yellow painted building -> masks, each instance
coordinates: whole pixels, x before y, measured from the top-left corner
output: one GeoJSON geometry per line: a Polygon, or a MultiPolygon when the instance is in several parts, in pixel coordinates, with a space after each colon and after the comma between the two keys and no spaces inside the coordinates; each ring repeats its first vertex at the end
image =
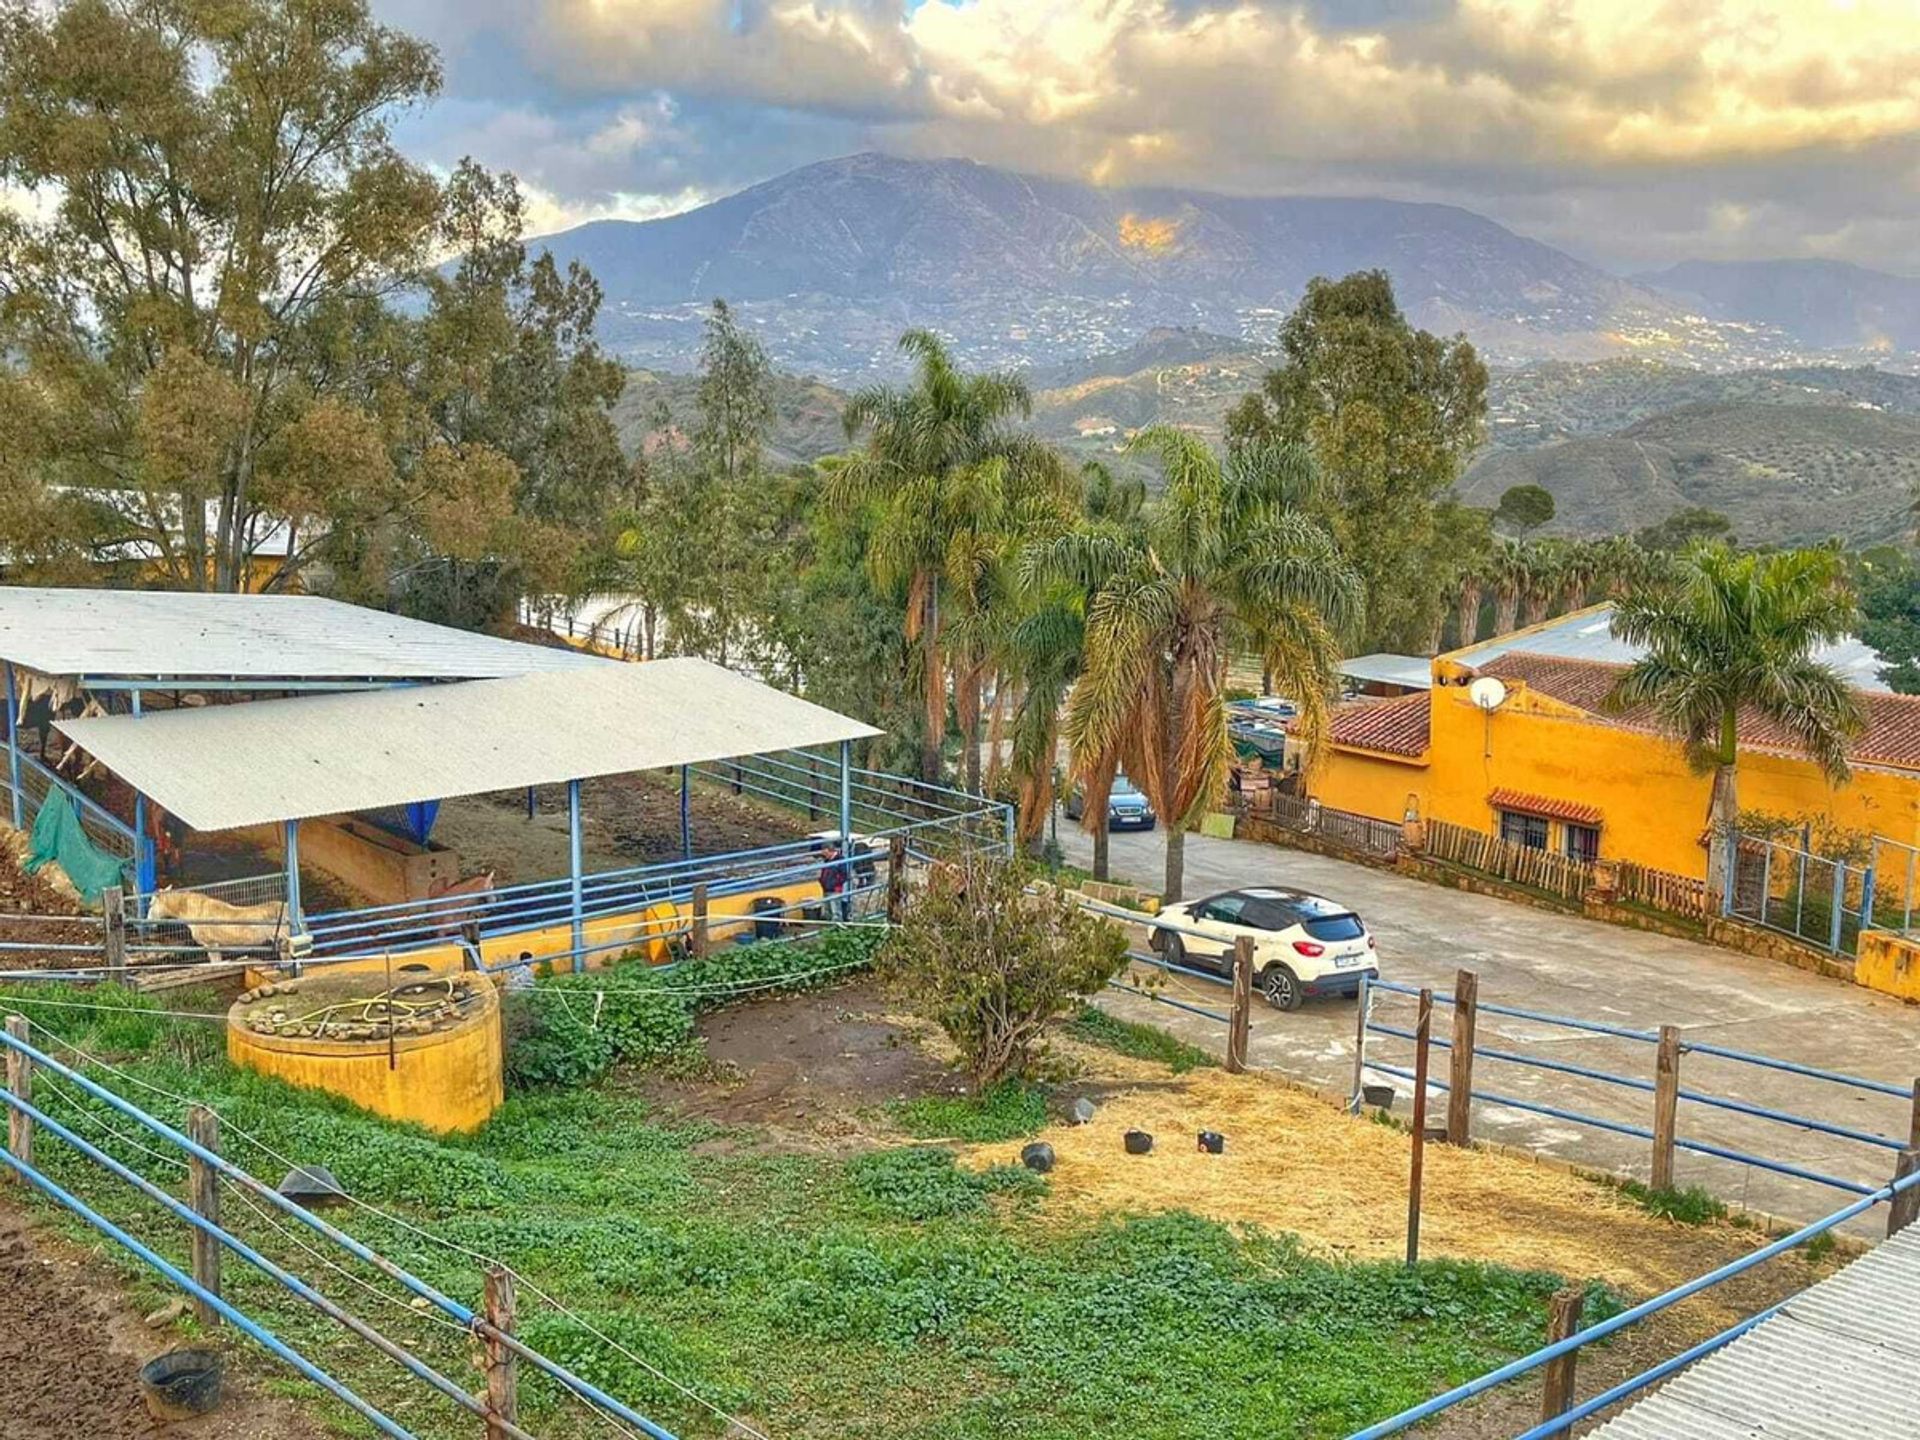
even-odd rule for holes
{"type": "MultiPolygon", "coordinates": [[[[1444,821],[1583,859],[1620,859],[1695,878],[1705,876],[1710,775],[1693,772],[1679,744],[1643,715],[1602,714],[1602,702],[1622,671],[1619,663],[1548,652],[1576,628],[1605,627],[1604,607],[1433,660],[1431,689],[1395,699],[1355,702],[1336,711],[1328,752],[1309,770],[1308,791],[1324,805],[1389,820],[1444,821]],[[1491,711],[1475,706],[1468,687],[1483,674],[1500,679],[1505,698],[1491,711]]],[[[1757,717],[1743,723],[1737,787],[1741,809],[1791,819],[1824,819],[1836,828],[1920,845],[1920,698],[1862,690],[1870,725],[1852,748],[1852,780],[1836,787],[1776,729],[1757,717]]]]}

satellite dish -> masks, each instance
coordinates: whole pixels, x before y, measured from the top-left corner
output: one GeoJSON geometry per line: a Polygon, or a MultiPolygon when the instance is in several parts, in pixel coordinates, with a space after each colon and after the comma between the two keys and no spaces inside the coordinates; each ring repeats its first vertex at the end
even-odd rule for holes
{"type": "Polygon", "coordinates": [[[1507,689],[1501,680],[1491,676],[1482,676],[1472,681],[1468,690],[1470,700],[1477,708],[1490,713],[1500,707],[1507,697],[1507,689]]]}

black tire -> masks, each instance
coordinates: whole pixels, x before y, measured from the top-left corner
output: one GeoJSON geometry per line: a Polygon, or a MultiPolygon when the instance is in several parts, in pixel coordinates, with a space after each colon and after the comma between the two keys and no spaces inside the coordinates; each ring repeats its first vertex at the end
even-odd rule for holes
{"type": "Polygon", "coordinates": [[[1183,966],[1187,963],[1182,938],[1178,933],[1165,932],[1161,948],[1161,956],[1168,964],[1183,966]]]}
{"type": "Polygon", "coordinates": [[[1296,975],[1286,965],[1274,964],[1263,970],[1258,978],[1259,989],[1263,999],[1281,1012],[1299,1010],[1304,998],[1302,987],[1296,975]]]}

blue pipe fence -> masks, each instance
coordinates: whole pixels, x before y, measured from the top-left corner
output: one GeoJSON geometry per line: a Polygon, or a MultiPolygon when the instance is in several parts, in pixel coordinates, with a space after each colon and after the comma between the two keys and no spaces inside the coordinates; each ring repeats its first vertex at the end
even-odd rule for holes
{"type": "MultiPolygon", "coordinates": [[[[1721,1046],[1678,1039],[1674,1060],[1693,1054],[1826,1083],[1864,1095],[1888,1096],[1907,1102],[1909,1129],[1893,1136],[1813,1115],[1801,1114],[1673,1083],[1674,1102],[1737,1115],[1808,1134],[1831,1136],[1869,1150],[1902,1154],[1913,1142],[1913,1126],[1920,1126],[1920,1083],[1907,1087],[1721,1046]]],[[[1670,1142],[1675,1150],[1711,1157],[1857,1196],[1876,1194],[1874,1186],[1775,1155],[1758,1154],[1678,1133],[1677,1125],[1670,1142]]],[[[1367,1069],[1411,1082],[1415,1069],[1369,1057],[1365,1041],[1371,1035],[1413,1042],[1415,1030],[1374,1019],[1372,1011],[1376,995],[1420,996],[1420,988],[1376,979],[1363,983],[1360,998],[1361,1014],[1351,1107],[1361,1109],[1361,1078],[1367,1069]]],[[[1657,1096],[1659,1084],[1649,1078],[1483,1044],[1476,1035],[1471,1058],[1572,1077],[1619,1090],[1657,1096]]],[[[1656,1144],[1663,1142],[1655,1128],[1470,1084],[1470,1098],[1656,1144]]],[[[1478,1014],[1507,1017],[1640,1046],[1659,1047],[1660,1033],[1477,1000],[1478,1014]]],[[[1428,1041],[1433,1048],[1451,1051],[1453,1041],[1434,1033],[1428,1041]]],[[[1433,993],[1435,1006],[1457,1004],[1455,995],[1442,991],[1433,993]]],[[[1450,1081],[1429,1074],[1428,1085],[1450,1093],[1450,1081]]]]}
{"type": "MultiPolygon", "coordinates": [[[[1591,1326],[1352,1434],[1349,1440],[1382,1440],[1409,1430],[1596,1341],[1603,1340],[1647,1318],[1804,1245],[1920,1186],[1920,1170],[1866,1191],[1849,1204],[1761,1248],[1591,1326]]],[[[1561,1434],[1717,1350],[1774,1315],[1786,1301],[1744,1319],[1704,1341],[1617,1384],[1522,1432],[1518,1440],[1541,1440],[1561,1434]]]]}
{"type": "MultiPolygon", "coordinates": [[[[32,1139],[42,1133],[57,1139],[94,1169],[125,1184],[162,1214],[168,1243],[177,1243],[177,1221],[204,1236],[399,1367],[409,1380],[490,1426],[488,1433],[529,1440],[529,1432],[415,1352],[321,1292],[317,1284],[270,1257],[200,1205],[183,1202],[128,1163],[83,1136],[26,1093],[28,1085],[0,1090],[9,1113],[29,1121],[29,1135],[0,1152],[0,1164],[54,1204],[97,1231],[390,1438],[412,1440],[414,1432],[392,1412],[415,1409],[414,1400],[379,1406],[282,1338],[268,1323],[224,1293],[217,1267],[184,1269],[161,1253],[159,1245],[134,1233],[132,1222],[116,1223],[31,1159],[32,1139]]],[[[356,1261],[405,1292],[405,1297],[385,1293],[362,1279],[355,1282],[394,1305],[427,1315],[536,1371],[542,1380],[622,1434],[637,1431],[653,1440],[674,1440],[672,1434],[629,1405],[515,1336],[488,1313],[454,1298],[258,1179],[211,1148],[10,1030],[0,1034],[0,1046],[25,1062],[42,1087],[64,1096],[69,1088],[92,1104],[75,1109],[134,1151],[178,1168],[203,1167],[283,1233],[295,1233],[298,1249],[340,1274],[353,1275],[329,1255],[356,1261]],[[148,1141],[138,1141],[92,1114],[99,1107],[146,1132],[148,1141]],[[318,1240],[298,1242],[301,1228],[318,1240]]]]}

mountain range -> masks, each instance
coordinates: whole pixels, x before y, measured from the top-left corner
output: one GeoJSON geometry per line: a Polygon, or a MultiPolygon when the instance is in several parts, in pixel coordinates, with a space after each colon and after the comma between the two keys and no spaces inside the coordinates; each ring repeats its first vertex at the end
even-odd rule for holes
{"type": "Polygon", "coordinates": [[[582,260],[604,286],[602,337],[611,350],[639,366],[689,369],[708,302],[724,296],[757,331],[780,367],[844,384],[900,371],[895,340],[908,325],[938,329],[968,365],[1028,366],[1045,373],[1136,344],[1155,328],[1208,332],[1267,345],[1311,278],[1383,267],[1414,323],[1441,333],[1465,332],[1494,364],[1639,354],[1712,367],[1792,361],[1822,352],[1917,347],[1920,282],[1816,262],[1781,262],[1802,270],[1694,264],[1638,279],[1622,278],[1459,207],[1364,198],[1230,197],[1195,189],[1116,189],[1017,174],[962,160],[912,160],[867,153],[811,165],[678,215],[644,222],[598,221],[538,241],[560,261],[582,260]],[[1810,299],[1792,298],[1804,274],[1810,299]]]}

